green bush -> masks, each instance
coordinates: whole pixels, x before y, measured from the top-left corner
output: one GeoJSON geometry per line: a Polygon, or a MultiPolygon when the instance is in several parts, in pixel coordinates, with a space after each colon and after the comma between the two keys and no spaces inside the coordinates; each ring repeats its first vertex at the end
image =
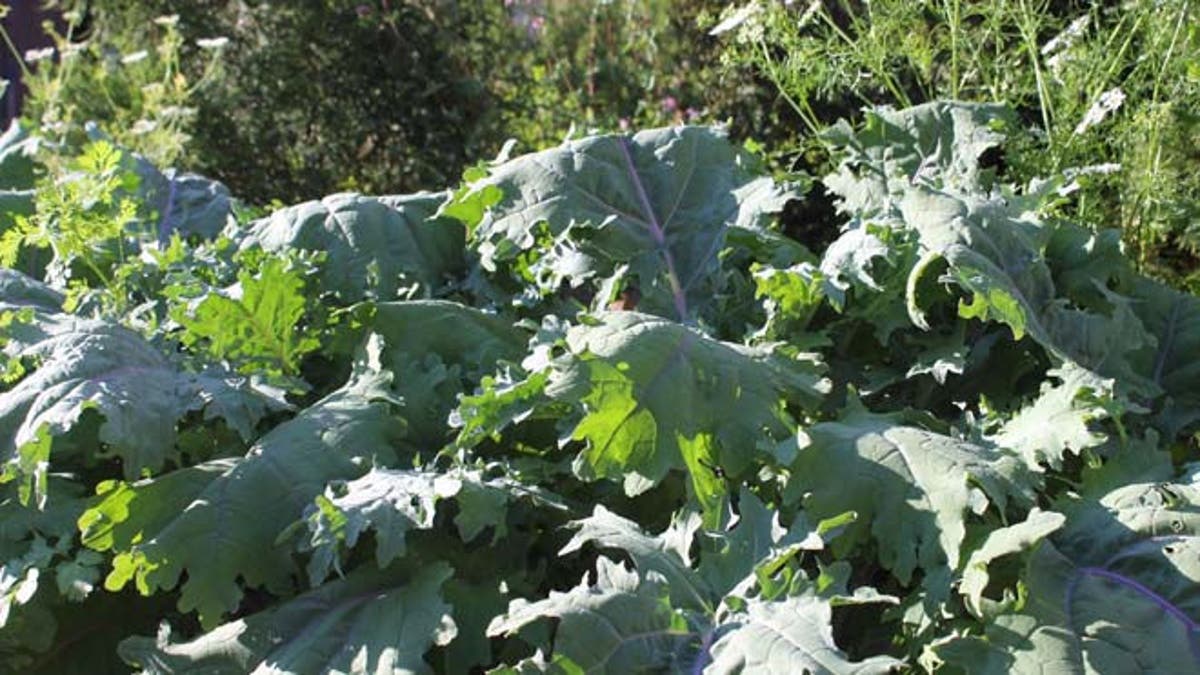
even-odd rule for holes
{"type": "Polygon", "coordinates": [[[361,3],[342,1],[303,3],[247,3],[201,0],[185,3],[158,1],[98,0],[90,4],[95,24],[92,40],[104,44],[135,44],[154,39],[144,31],[155,15],[177,12],[180,33],[185,36],[184,71],[194,75],[204,61],[200,40],[227,38],[222,79],[198,99],[187,161],[188,167],[243,187],[246,198],[254,202],[303,199],[339,189],[394,193],[453,180],[466,158],[479,154],[474,134],[487,110],[482,83],[449,47],[469,39],[462,31],[479,30],[500,17],[500,11],[484,4],[465,4],[439,23],[421,7],[408,3],[361,3]]]}
{"type": "MultiPolygon", "coordinates": [[[[93,0],[85,5],[93,24],[85,44],[96,54],[130,54],[164,39],[154,17],[176,12],[183,80],[196,81],[212,70],[212,52],[199,47],[203,39],[228,38],[220,60],[221,77],[191,100],[195,111],[183,131],[192,136],[184,161],[188,167],[236,185],[250,202],[297,201],[338,190],[395,193],[455,183],[468,161],[497,154],[510,137],[525,151],[555,145],[570,133],[682,122],[732,120],[742,134],[760,125],[773,93],[744,78],[723,78],[716,65],[718,43],[696,29],[696,15],[723,5],[715,1],[668,0],[593,2],[518,0],[503,3],[324,0],[304,3],[138,0],[93,0]]],[[[72,89],[61,97],[74,101],[92,99],[82,67],[72,89]]],[[[128,126],[123,117],[95,109],[95,118],[128,126]]],[[[89,65],[94,72],[108,66],[95,55],[89,65]]]]}

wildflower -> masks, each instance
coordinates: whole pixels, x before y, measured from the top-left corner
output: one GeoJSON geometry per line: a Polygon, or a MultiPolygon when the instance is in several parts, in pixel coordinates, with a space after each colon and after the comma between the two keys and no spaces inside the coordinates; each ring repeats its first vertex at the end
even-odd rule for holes
{"type": "Polygon", "coordinates": [[[1082,176],[1105,175],[1116,173],[1122,169],[1122,165],[1118,163],[1103,163],[1079,167],[1072,167],[1063,170],[1062,175],[1068,182],[1055,190],[1061,196],[1067,196],[1082,188],[1078,178],[1082,176]]]}
{"type": "Polygon", "coordinates": [[[745,23],[748,19],[762,11],[762,7],[756,2],[752,2],[739,8],[730,14],[722,21],[708,32],[709,36],[717,36],[733,30],[745,23]]]}
{"type": "Polygon", "coordinates": [[[1102,93],[1085,114],[1074,130],[1074,134],[1081,135],[1088,129],[1103,121],[1108,115],[1119,108],[1126,99],[1125,93],[1118,87],[1102,93]]]}
{"type": "Polygon", "coordinates": [[[136,135],[145,135],[157,129],[159,125],[155,121],[144,119],[139,119],[132,125],[131,132],[136,135]]]}
{"type": "Polygon", "coordinates": [[[63,47],[61,54],[62,59],[66,60],[77,56],[85,50],[85,45],[80,43],[69,43],[63,47]]]}
{"type": "Polygon", "coordinates": [[[1073,21],[1069,26],[1056,36],[1047,42],[1041,49],[1041,54],[1045,56],[1063,50],[1070,48],[1074,43],[1086,30],[1091,16],[1085,13],[1073,21]]]}
{"type": "Polygon", "coordinates": [[[163,106],[159,111],[159,117],[163,119],[186,119],[194,116],[196,112],[196,108],[181,106],[163,106]]]}
{"type": "Polygon", "coordinates": [[[365,4],[360,4],[355,8],[356,13],[359,18],[365,18],[370,15],[372,10],[370,6],[365,4]]]}
{"type": "Polygon", "coordinates": [[[55,51],[54,47],[45,47],[47,48],[28,50],[24,53],[24,58],[26,62],[32,64],[52,57],[55,51]]]}
{"type": "Polygon", "coordinates": [[[200,49],[209,50],[222,50],[229,44],[230,40],[226,37],[220,36],[221,37],[196,39],[196,44],[200,49]]]}
{"type": "Polygon", "coordinates": [[[618,126],[621,131],[628,131],[630,127],[630,121],[627,117],[623,117],[618,120],[618,126]]]}
{"type": "Polygon", "coordinates": [[[673,113],[677,111],[678,107],[678,100],[673,96],[668,95],[661,100],[662,109],[664,113],[673,113]]]}
{"type": "Polygon", "coordinates": [[[173,14],[171,15],[166,15],[157,17],[153,21],[155,24],[163,27],[174,27],[178,25],[179,21],[179,14],[173,14]]]}
{"type": "Polygon", "coordinates": [[[1109,162],[1081,167],[1076,171],[1076,175],[1105,175],[1115,173],[1121,170],[1122,165],[1118,163],[1113,163],[1109,162]]]}
{"type": "Polygon", "coordinates": [[[813,0],[801,15],[797,22],[797,26],[803,26],[822,8],[822,4],[821,0],[813,0]]]}
{"type": "Polygon", "coordinates": [[[146,59],[149,55],[148,50],[142,50],[123,56],[120,62],[124,65],[131,65],[146,59]]]}

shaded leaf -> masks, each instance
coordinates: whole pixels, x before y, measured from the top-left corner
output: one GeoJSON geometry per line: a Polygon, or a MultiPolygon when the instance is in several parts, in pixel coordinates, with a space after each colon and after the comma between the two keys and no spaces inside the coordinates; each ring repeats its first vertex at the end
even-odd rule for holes
{"type": "Polygon", "coordinates": [[[980,547],[972,551],[963,568],[962,580],[959,588],[969,610],[979,618],[983,618],[982,595],[989,582],[988,564],[1003,556],[1028,550],[1045,537],[1061,528],[1066,519],[1063,515],[1053,512],[1041,511],[1035,507],[1023,522],[1010,526],[996,529],[991,531],[980,547]]]}
{"type": "Polygon", "coordinates": [[[413,574],[395,570],[367,570],[330,583],[267,610],[221,626],[190,642],[172,643],[169,628],[164,627],[157,638],[133,637],[121,643],[118,650],[125,660],[148,674],[195,672],[232,675],[253,672],[301,673],[432,673],[423,656],[431,646],[448,644],[458,631],[439,589],[454,571],[445,563],[434,563],[413,574]]]}
{"type": "Polygon", "coordinates": [[[544,504],[555,504],[538,490],[506,478],[485,478],[479,470],[458,469],[442,472],[415,470],[391,470],[375,468],[362,477],[330,487],[306,517],[310,535],[300,549],[313,551],[308,568],[310,582],[315,586],[323,581],[337,561],[338,545],[352,548],[367,528],[375,532],[377,566],[382,568],[406,553],[406,535],[412,530],[433,528],[438,503],[452,498],[460,506],[455,521],[463,542],[470,542],[486,527],[496,527],[495,539],[504,535],[508,503],[523,498],[544,504]]]}
{"type": "Polygon", "coordinates": [[[418,452],[437,449],[449,440],[448,418],[461,393],[468,392],[485,376],[494,372],[501,361],[517,362],[525,352],[526,334],[505,318],[452,302],[436,300],[378,303],[369,327],[383,339],[381,365],[395,373],[393,389],[402,400],[409,429],[408,436],[418,452]]]}

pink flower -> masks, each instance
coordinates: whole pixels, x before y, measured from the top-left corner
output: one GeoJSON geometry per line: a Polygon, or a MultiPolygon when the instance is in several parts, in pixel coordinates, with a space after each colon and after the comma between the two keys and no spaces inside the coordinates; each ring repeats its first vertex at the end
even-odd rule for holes
{"type": "Polygon", "coordinates": [[[618,126],[621,131],[627,131],[630,127],[630,122],[628,118],[623,117],[618,120],[618,126]]]}
{"type": "Polygon", "coordinates": [[[661,101],[662,110],[666,113],[673,113],[677,111],[678,107],[678,100],[673,96],[665,96],[661,101]]]}
{"type": "Polygon", "coordinates": [[[370,15],[372,10],[371,7],[365,4],[361,4],[356,7],[356,12],[359,18],[364,18],[370,15]]]}

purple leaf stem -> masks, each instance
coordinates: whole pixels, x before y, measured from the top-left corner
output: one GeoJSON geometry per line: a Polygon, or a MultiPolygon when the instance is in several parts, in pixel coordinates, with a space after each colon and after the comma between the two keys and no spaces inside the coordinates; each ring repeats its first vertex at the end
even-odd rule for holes
{"type": "Polygon", "coordinates": [[[1195,638],[1195,634],[1200,631],[1200,625],[1179,608],[1153,590],[1134,579],[1101,567],[1084,567],[1078,569],[1077,574],[1069,586],[1064,600],[1068,626],[1074,631],[1072,609],[1074,594],[1081,578],[1086,576],[1097,577],[1128,588],[1150,601],[1165,613],[1183,624],[1188,633],[1193,659],[1200,662],[1200,645],[1195,638]]]}
{"type": "Polygon", "coordinates": [[[620,146],[625,159],[628,171],[638,193],[646,219],[647,228],[656,245],[660,249],[666,265],[676,311],[681,321],[686,320],[687,316],[687,307],[685,295],[678,276],[672,254],[666,245],[665,233],[654,212],[643,184],[635,168],[627,137],[621,137],[620,146]]]}
{"type": "Polygon", "coordinates": [[[689,672],[690,675],[701,675],[705,667],[709,662],[709,653],[715,634],[715,630],[711,629],[703,632],[698,656],[689,672]]]}
{"type": "Polygon", "coordinates": [[[159,227],[159,235],[160,241],[164,243],[169,239],[170,229],[170,215],[173,208],[176,195],[176,182],[173,177],[168,177],[168,182],[169,188],[167,202],[160,220],[159,227]]]}

